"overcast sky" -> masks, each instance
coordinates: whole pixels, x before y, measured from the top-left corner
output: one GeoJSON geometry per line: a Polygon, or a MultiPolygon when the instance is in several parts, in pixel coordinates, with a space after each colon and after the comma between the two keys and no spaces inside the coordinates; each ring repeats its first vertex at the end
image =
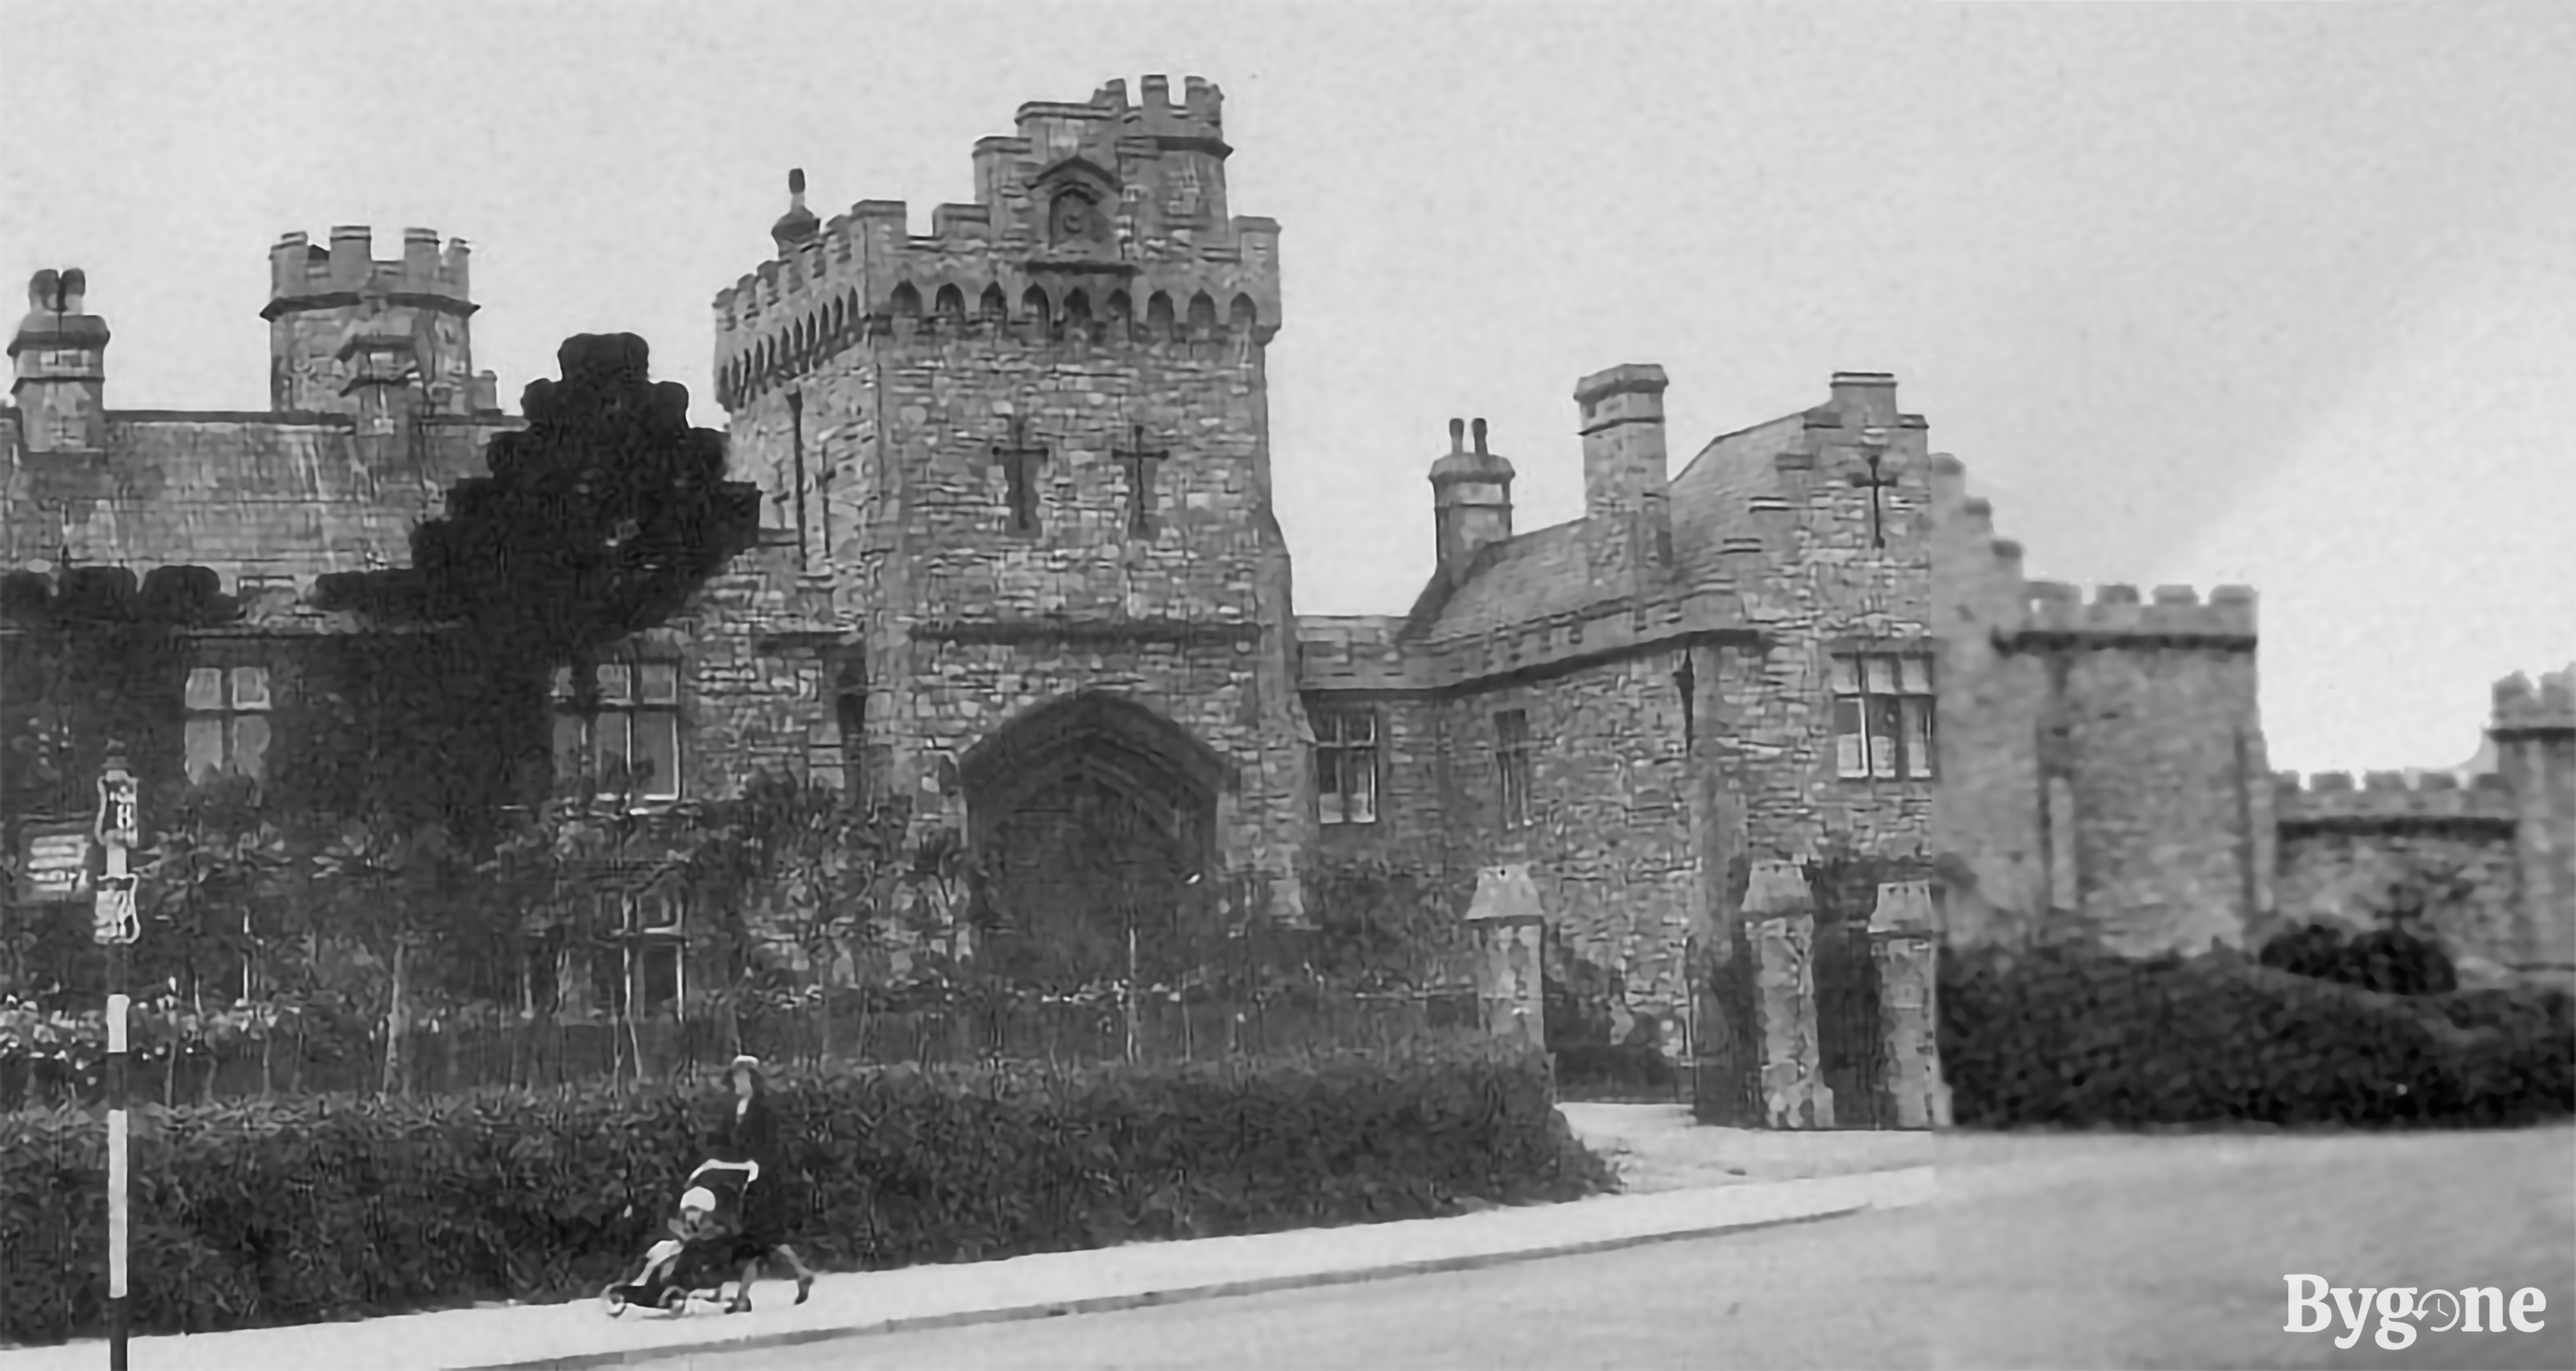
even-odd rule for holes
{"type": "Polygon", "coordinates": [[[2265,719],[2275,766],[2308,770],[2454,766],[2477,749],[2494,678],[2576,659],[2576,5],[2226,6],[1218,5],[77,5],[1,0],[9,51],[0,133],[0,269],[83,266],[111,327],[109,403],[122,408],[264,408],[266,251],[280,232],[372,223],[384,258],[411,224],[473,241],[477,366],[498,370],[507,404],[574,331],[636,331],[712,428],[710,298],[766,257],[788,167],[803,166],[823,215],[865,198],[908,199],[917,233],[937,203],[972,199],[969,150],[1030,99],[1081,100],[1111,77],[1203,75],[1225,90],[1232,209],[1281,221],[1285,327],[1271,349],[1273,457],[1303,612],[1402,612],[1432,562],[1427,469],[1453,416],[1484,416],[1517,468],[1520,528],[1581,513],[1573,380],[1620,361],[1665,366],[1675,470],[1711,436],[1819,402],[1834,369],[1890,370],[2045,579],[2259,587],[2265,719]]]}

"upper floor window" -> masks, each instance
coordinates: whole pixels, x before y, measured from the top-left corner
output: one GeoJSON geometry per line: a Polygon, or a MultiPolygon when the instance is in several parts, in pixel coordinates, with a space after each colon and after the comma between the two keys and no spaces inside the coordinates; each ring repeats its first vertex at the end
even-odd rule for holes
{"type": "Polygon", "coordinates": [[[1839,653],[1831,661],[1837,770],[1842,778],[1932,779],[1935,765],[1935,705],[1929,653],[1839,653]]]}
{"type": "Polygon", "coordinates": [[[1317,793],[1321,822],[1328,824],[1373,823],[1377,815],[1378,765],[1377,717],[1373,711],[1358,709],[1323,709],[1315,714],[1317,793]]]}
{"type": "Polygon", "coordinates": [[[676,660],[637,659],[601,662],[597,667],[597,697],[585,703],[579,696],[571,667],[557,668],[554,684],[556,773],[560,777],[581,773],[600,778],[602,799],[626,793],[609,781],[621,775],[629,779],[637,799],[675,801],[681,794],[681,764],[676,660]]]}
{"type": "Polygon", "coordinates": [[[1500,808],[1503,826],[1508,830],[1527,827],[1533,822],[1532,785],[1534,743],[1530,733],[1526,709],[1499,711],[1494,715],[1500,808]]]}
{"type": "Polygon", "coordinates": [[[196,666],[189,671],[184,694],[186,774],[197,783],[228,772],[259,779],[265,776],[265,754],[271,740],[269,675],[265,666],[196,666]]]}

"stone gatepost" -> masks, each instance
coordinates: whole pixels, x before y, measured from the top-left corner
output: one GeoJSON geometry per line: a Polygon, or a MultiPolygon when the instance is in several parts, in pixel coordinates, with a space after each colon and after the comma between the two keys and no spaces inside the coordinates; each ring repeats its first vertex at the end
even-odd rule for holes
{"type": "Polygon", "coordinates": [[[1523,1044],[1538,1051],[1545,1051],[1543,960],[1544,923],[1538,892],[1524,864],[1482,868],[1466,919],[1476,952],[1474,964],[1476,987],[1484,1028],[1498,1041],[1523,1044]]]}
{"type": "Polygon", "coordinates": [[[1762,1096],[1766,1126],[1783,1129],[1831,1129],[1834,1125],[1833,1094],[1823,1079],[1813,977],[1814,918],[1812,897],[1804,871],[1793,861],[1754,862],[1743,904],[1748,951],[1751,955],[1762,1096]]]}
{"type": "Polygon", "coordinates": [[[1898,1127],[1908,1129],[1942,1128],[1949,1124],[1949,1099],[1938,1059],[1936,1004],[1936,918],[1929,881],[1881,883],[1869,928],[1873,955],[1877,964],[1885,1076],[1882,1084],[1895,1107],[1898,1127]]]}

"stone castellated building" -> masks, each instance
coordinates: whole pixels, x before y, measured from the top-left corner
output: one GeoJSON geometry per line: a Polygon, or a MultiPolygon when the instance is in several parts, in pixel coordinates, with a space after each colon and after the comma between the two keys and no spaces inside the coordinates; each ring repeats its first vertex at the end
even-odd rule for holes
{"type": "MultiPolygon", "coordinates": [[[[1571,388],[1584,514],[1545,529],[1515,526],[1511,461],[1481,423],[1455,423],[1427,469],[1437,571],[1404,613],[1302,616],[1272,502],[1266,358],[1284,320],[1279,224],[1230,210],[1219,91],[1156,79],[1020,109],[1016,131],[975,145],[973,202],[937,207],[916,237],[904,203],[868,200],[823,220],[796,177],[768,259],[716,297],[715,393],[730,416],[733,473],[762,490],[762,538],[678,617],[611,654],[597,701],[492,686],[491,766],[454,795],[524,799],[572,751],[656,760],[656,803],[724,793],[755,766],[788,766],[959,832],[985,861],[1004,917],[1081,942],[1109,926],[1314,917],[1319,876],[1390,867],[1538,915],[1553,969],[1590,968],[1631,1015],[1696,1020],[1699,1037],[1822,1036],[1822,1075],[1858,1069],[1849,1017],[1811,1008],[1787,1029],[1693,1000],[1778,899],[1780,862],[1810,865],[1819,920],[1866,929],[1883,883],[1935,882],[1954,941],[2011,940],[2078,925],[2139,951],[2250,940],[2281,919],[2353,916],[2411,858],[2455,860],[2478,878],[2474,907],[2440,915],[2467,951],[2512,965],[2576,962],[2576,729],[2565,676],[2497,690],[2498,778],[2463,788],[2276,781],[2264,763],[2250,591],[2074,591],[2035,582],[1885,374],[1838,373],[1819,404],[1705,443],[1674,473],[1657,365],[1607,366],[1571,388]]],[[[243,614],[191,635],[187,660],[150,679],[91,685],[15,628],[0,706],[21,733],[67,696],[102,689],[160,701],[138,727],[146,767],[330,772],[331,700],[387,702],[433,647],[385,652],[370,686],[320,671],[310,647],[366,628],[310,602],[318,576],[387,565],[508,420],[471,364],[465,249],[413,230],[400,263],[373,262],[363,230],[335,230],[327,252],[290,236],[274,255],[271,411],[254,415],[106,410],[103,321],[88,313],[80,273],[40,273],[17,339],[0,556],[63,596],[232,596],[243,614]]],[[[376,760],[430,778],[461,764],[426,752],[376,760]]],[[[1815,1000],[1834,989],[1819,936],[1815,1000]]],[[[46,801],[6,789],[13,814],[46,801]]]]}
{"type": "Polygon", "coordinates": [[[2275,775],[2265,765],[2256,689],[2257,616],[2250,589],[2159,587],[2143,601],[2134,586],[2100,586],[2088,601],[2074,586],[2025,579],[2020,543],[1994,538],[1989,502],[1966,495],[1964,467],[1946,455],[1933,458],[1934,594],[1943,644],[1941,797],[1934,818],[1951,942],[2016,941],[2077,928],[2139,953],[2257,944],[2273,932],[2313,920],[2367,927],[2402,877],[2465,877],[2470,893],[2425,911],[2457,956],[2554,973],[2576,970],[2576,721],[2568,671],[2498,682],[2488,734],[2496,768],[2464,787],[2452,773],[2372,773],[2358,791],[2347,774],[2275,775]]]}

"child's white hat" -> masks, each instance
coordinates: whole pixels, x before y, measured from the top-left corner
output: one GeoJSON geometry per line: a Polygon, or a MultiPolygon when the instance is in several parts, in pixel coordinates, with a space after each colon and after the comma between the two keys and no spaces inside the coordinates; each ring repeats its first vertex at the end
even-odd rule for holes
{"type": "Polygon", "coordinates": [[[711,1191],[703,1187],[695,1187],[686,1192],[681,1200],[681,1208],[686,1209],[699,1209],[712,1212],[717,1206],[716,1198],[711,1191]]]}

